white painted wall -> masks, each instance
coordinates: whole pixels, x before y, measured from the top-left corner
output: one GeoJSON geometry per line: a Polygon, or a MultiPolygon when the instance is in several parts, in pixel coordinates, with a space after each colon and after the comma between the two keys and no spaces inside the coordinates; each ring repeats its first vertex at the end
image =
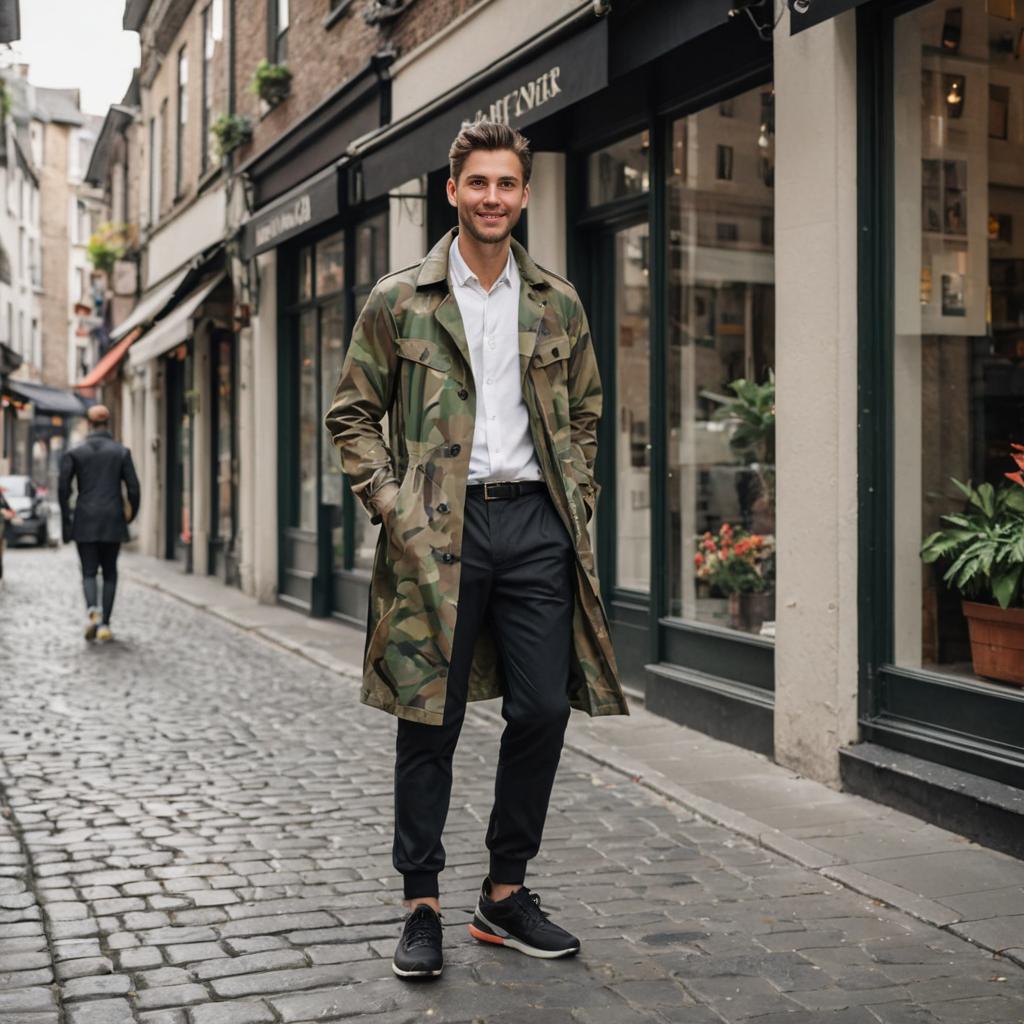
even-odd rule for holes
{"type": "Polygon", "coordinates": [[[223,188],[218,188],[203,195],[179,215],[159,226],[148,240],[145,287],[149,288],[178,269],[190,259],[225,236],[225,193],[223,188]]]}
{"type": "Polygon", "coordinates": [[[858,649],[857,644],[857,397],[856,35],[853,11],[797,35],[775,32],[777,363],[778,533],[775,747],[777,761],[821,781],[838,784],[838,750],[857,740],[858,649]]]}
{"type": "Polygon", "coordinates": [[[565,169],[565,155],[561,153],[538,153],[534,155],[527,217],[529,249],[534,260],[552,272],[564,277],[567,273],[566,241],[567,237],[565,169]]]}

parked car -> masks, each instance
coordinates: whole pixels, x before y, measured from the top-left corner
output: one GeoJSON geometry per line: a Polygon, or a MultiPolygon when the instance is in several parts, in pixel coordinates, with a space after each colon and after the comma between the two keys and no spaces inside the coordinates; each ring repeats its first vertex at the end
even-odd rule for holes
{"type": "Polygon", "coordinates": [[[45,497],[45,490],[39,487],[28,476],[13,475],[0,477],[0,488],[8,505],[15,515],[6,522],[6,539],[8,544],[27,536],[34,538],[39,546],[47,546],[49,538],[49,504],[45,497]]]}

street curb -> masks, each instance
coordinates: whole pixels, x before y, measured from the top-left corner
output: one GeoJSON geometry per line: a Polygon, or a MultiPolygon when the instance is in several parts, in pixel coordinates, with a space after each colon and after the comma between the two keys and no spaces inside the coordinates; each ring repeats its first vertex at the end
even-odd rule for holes
{"type": "MultiPolygon", "coordinates": [[[[835,857],[735,809],[696,794],[656,770],[640,769],[623,758],[585,739],[566,739],[565,748],[617,773],[706,820],[736,833],[769,850],[843,887],[955,936],[959,939],[1024,968],[1024,951],[996,948],[964,933],[958,926],[962,919],[942,904],[866,874],[835,857]]],[[[360,684],[359,670],[348,663],[339,663],[306,646],[269,635],[261,629],[243,625],[203,603],[169,589],[142,573],[128,568],[127,574],[140,583],[210,614],[233,627],[255,635],[279,648],[300,656],[320,667],[360,684]]],[[[500,714],[482,707],[469,705],[468,712],[495,724],[504,724],[500,714]]]]}

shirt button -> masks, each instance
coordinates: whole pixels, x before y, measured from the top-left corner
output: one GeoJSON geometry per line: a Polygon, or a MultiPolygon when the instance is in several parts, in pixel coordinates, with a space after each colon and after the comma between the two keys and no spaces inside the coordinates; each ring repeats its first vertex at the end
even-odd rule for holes
{"type": "Polygon", "coordinates": [[[469,396],[468,390],[463,388],[459,390],[457,394],[458,398],[464,401],[468,399],[468,394],[469,396]]]}
{"type": "Polygon", "coordinates": [[[455,457],[459,455],[461,451],[461,447],[458,443],[451,445],[449,450],[452,457],[455,457]]]}

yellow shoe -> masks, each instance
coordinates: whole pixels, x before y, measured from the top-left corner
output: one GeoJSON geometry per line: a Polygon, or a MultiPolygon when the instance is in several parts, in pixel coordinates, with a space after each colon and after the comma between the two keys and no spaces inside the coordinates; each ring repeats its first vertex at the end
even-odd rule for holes
{"type": "Polygon", "coordinates": [[[91,642],[97,638],[97,633],[100,622],[100,612],[96,609],[90,608],[87,613],[87,622],[84,633],[84,638],[91,642]]]}
{"type": "Polygon", "coordinates": [[[113,635],[109,625],[100,625],[96,634],[96,639],[101,642],[108,642],[113,640],[113,635]]]}

